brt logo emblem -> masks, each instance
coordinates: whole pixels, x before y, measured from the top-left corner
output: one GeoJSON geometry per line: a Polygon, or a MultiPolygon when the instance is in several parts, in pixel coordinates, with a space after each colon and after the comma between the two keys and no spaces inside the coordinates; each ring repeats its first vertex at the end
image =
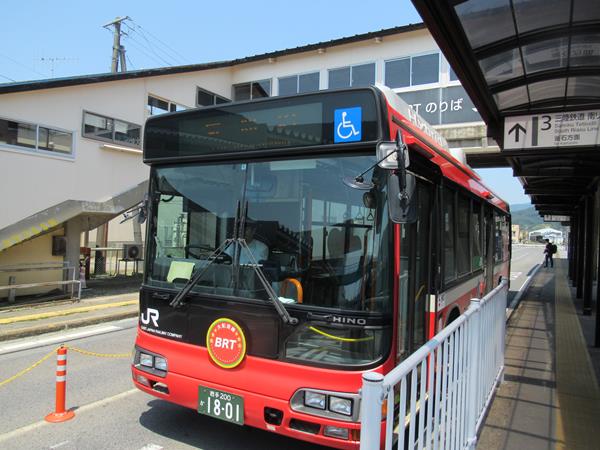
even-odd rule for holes
{"type": "Polygon", "coordinates": [[[224,318],[219,318],[212,323],[208,329],[206,339],[208,352],[212,360],[221,367],[229,369],[235,367],[241,363],[245,356],[246,352],[246,344],[245,337],[241,328],[237,323],[230,319],[224,318]]]}
{"type": "Polygon", "coordinates": [[[362,137],[362,107],[353,107],[351,108],[336,109],[334,112],[334,142],[336,143],[360,141],[362,137]]]}

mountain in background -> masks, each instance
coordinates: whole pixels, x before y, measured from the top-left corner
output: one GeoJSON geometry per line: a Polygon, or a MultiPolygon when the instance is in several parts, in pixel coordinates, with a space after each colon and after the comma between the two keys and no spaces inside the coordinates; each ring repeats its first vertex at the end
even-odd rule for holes
{"type": "Polygon", "coordinates": [[[510,205],[510,209],[511,213],[512,213],[530,208],[533,208],[531,203],[522,203],[520,204],[512,204],[510,205]]]}
{"type": "Polygon", "coordinates": [[[568,229],[562,226],[560,222],[544,222],[543,219],[531,204],[516,204],[511,206],[511,210],[512,224],[516,224],[520,226],[521,230],[527,231],[531,231],[542,228],[550,228],[564,232],[568,229]]]}

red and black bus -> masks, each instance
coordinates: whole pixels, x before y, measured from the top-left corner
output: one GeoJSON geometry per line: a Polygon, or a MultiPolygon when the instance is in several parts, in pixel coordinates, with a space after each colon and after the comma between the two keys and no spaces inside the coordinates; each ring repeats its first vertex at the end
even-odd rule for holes
{"type": "Polygon", "coordinates": [[[144,278],[140,296],[140,318],[132,371],[135,385],[147,393],[216,418],[338,448],[359,448],[361,375],[366,371],[388,372],[466,309],[471,298],[487,293],[509,274],[510,224],[508,205],[485,187],[476,173],[448,149],[444,139],[389,89],[381,86],[226,104],[152,117],[146,122],[143,160],[151,166],[144,278]]]}

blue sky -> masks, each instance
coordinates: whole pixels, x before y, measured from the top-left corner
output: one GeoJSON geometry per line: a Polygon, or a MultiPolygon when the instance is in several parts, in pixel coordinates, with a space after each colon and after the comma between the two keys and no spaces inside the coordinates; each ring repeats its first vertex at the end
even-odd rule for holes
{"type": "MultiPolygon", "coordinates": [[[[152,0],[104,0],[102,2],[28,0],[20,2],[12,2],[3,8],[3,25],[0,29],[0,83],[95,73],[110,72],[113,33],[101,27],[118,16],[128,16],[132,19],[123,28],[128,34],[123,41],[127,51],[129,69],[138,69],[226,60],[324,41],[422,21],[409,0],[376,0],[369,2],[362,0],[306,0],[291,2],[269,0],[209,2],[205,0],[172,0],[168,2],[152,0]]],[[[522,193],[522,188],[509,169],[487,169],[480,172],[489,186],[509,203],[529,203],[529,198],[522,193]]]]}

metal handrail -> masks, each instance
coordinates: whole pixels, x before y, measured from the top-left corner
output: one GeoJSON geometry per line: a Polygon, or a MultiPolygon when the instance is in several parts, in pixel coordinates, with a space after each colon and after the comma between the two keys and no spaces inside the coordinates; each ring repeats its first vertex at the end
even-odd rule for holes
{"type": "Polygon", "coordinates": [[[475,449],[477,434],[492,400],[495,388],[503,378],[504,368],[504,344],[506,296],[508,283],[505,279],[500,285],[481,299],[472,299],[468,310],[385,376],[375,372],[367,372],[363,374],[360,409],[361,425],[361,450],[380,449],[382,420],[386,420],[383,440],[386,450],[391,449],[396,435],[398,448],[448,448],[475,449]],[[387,413],[381,411],[385,402],[387,413]]]}
{"type": "MultiPolygon", "coordinates": [[[[70,266],[67,262],[46,262],[44,263],[26,263],[17,265],[0,267],[0,272],[10,272],[8,273],[33,271],[56,270],[67,271],[66,277],[69,278],[69,271],[73,269],[72,279],[39,282],[33,283],[11,284],[0,286],[0,291],[7,290],[9,291],[19,289],[53,286],[62,286],[71,285],[71,297],[80,302],[81,296],[82,284],[79,278],[79,272],[74,266],[70,266]],[[77,292],[77,296],[75,296],[75,285],[78,285],[77,292]]],[[[9,298],[10,301],[10,293],[9,298]]]]}

